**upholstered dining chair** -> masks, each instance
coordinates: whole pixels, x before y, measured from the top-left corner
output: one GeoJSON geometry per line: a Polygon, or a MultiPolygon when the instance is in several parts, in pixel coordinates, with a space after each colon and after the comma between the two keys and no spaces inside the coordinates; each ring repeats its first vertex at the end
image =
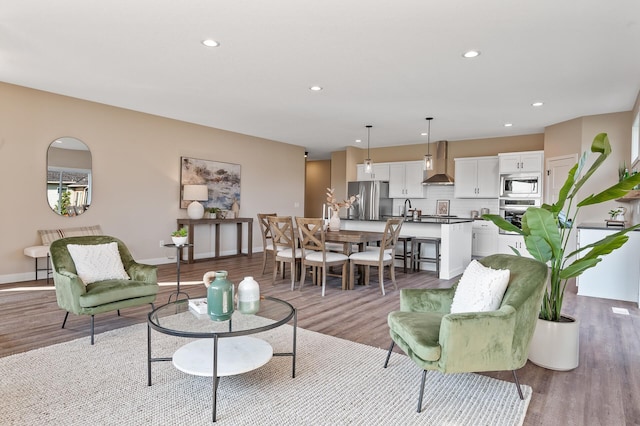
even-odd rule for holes
{"type": "Polygon", "coordinates": [[[281,265],[283,278],[285,274],[285,265],[290,263],[291,275],[291,290],[295,290],[295,284],[296,272],[301,262],[302,252],[297,243],[297,236],[294,227],[292,216],[269,216],[268,220],[271,232],[272,242],[274,248],[273,265],[273,273],[272,284],[275,284],[275,280],[278,272],[278,264],[281,265]]]}
{"type": "Polygon", "coordinates": [[[273,216],[277,216],[277,213],[271,213],[263,214],[257,213],[258,223],[260,227],[263,245],[263,254],[262,271],[262,275],[266,274],[265,273],[266,267],[268,254],[274,255],[275,250],[272,239],[271,235],[271,231],[268,220],[268,217],[273,216]]]}
{"type": "Polygon", "coordinates": [[[321,282],[322,288],[321,293],[324,298],[326,285],[327,269],[332,266],[342,266],[342,288],[345,288],[347,276],[347,269],[349,257],[344,254],[331,251],[327,248],[325,237],[324,221],[320,218],[304,218],[296,217],[297,228],[299,236],[300,245],[302,250],[302,270],[300,278],[300,290],[306,278],[306,268],[311,267],[316,271],[319,267],[322,272],[321,282]]]}
{"type": "Polygon", "coordinates": [[[457,292],[461,291],[467,270],[460,281],[449,289],[402,289],[400,293],[400,311],[391,312],[387,317],[392,341],[384,365],[386,369],[395,343],[399,346],[409,358],[423,370],[418,402],[417,411],[421,411],[427,370],[437,370],[443,373],[456,373],[511,370],[520,399],[524,399],[515,370],[524,366],[527,360],[529,346],[536,324],[544,290],[547,283],[548,267],[535,259],[497,253],[480,260],[481,273],[474,273],[466,282],[472,290],[459,300],[457,292]],[[476,305],[479,298],[485,298],[497,280],[490,275],[503,273],[508,269],[508,277],[503,277],[500,292],[494,292],[490,305],[499,307],[482,311],[476,305]],[[466,300],[473,302],[471,310],[455,303],[466,300]]]}
{"type": "Polygon", "coordinates": [[[83,236],[62,238],[51,243],[50,250],[57,303],[59,307],[67,311],[61,328],[64,328],[70,312],[79,315],[91,315],[91,344],[94,345],[94,315],[115,310],[120,316],[120,309],[150,304],[152,308],[159,288],[157,282],[157,266],[136,263],[123,242],[116,238],[102,235],[103,236],[83,236]]]}
{"type": "Polygon", "coordinates": [[[403,218],[389,218],[386,223],[381,243],[379,247],[373,246],[369,246],[363,251],[354,253],[349,256],[350,266],[350,285],[352,288],[355,277],[355,266],[360,265],[365,265],[365,284],[369,285],[370,266],[378,266],[379,284],[382,295],[385,295],[384,282],[384,267],[389,266],[390,275],[394,288],[397,289],[394,264],[395,256],[395,248],[403,222],[403,218]]]}

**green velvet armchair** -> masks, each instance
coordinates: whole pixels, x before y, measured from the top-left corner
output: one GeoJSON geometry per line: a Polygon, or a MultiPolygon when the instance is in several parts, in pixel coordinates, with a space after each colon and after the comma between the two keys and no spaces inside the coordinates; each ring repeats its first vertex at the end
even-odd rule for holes
{"type": "Polygon", "coordinates": [[[67,311],[62,326],[64,328],[70,312],[79,315],[91,315],[91,344],[94,345],[94,315],[115,310],[120,316],[120,309],[150,304],[152,308],[159,288],[157,282],[157,266],[140,264],[135,262],[129,251],[122,241],[116,238],[108,236],[80,236],[64,238],[54,241],[50,247],[51,260],[54,270],[53,274],[57,301],[59,307],[67,311]],[[110,279],[94,282],[86,285],[77,274],[76,266],[67,246],[71,244],[82,245],[91,245],[106,244],[116,241],[123,268],[131,279],[110,279]]]}
{"type": "Polygon", "coordinates": [[[400,295],[400,311],[389,313],[388,320],[392,342],[384,365],[386,369],[395,343],[423,370],[417,410],[421,412],[426,374],[428,370],[437,370],[443,373],[453,373],[512,370],[519,397],[524,399],[515,371],[525,365],[532,336],[534,332],[547,279],[548,267],[537,260],[511,255],[497,254],[478,260],[485,266],[495,269],[510,269],[509,283],[498,310],[485,312],[450,313],[452,303],[457,284],[448,289],[402,289],[400,295]]]}

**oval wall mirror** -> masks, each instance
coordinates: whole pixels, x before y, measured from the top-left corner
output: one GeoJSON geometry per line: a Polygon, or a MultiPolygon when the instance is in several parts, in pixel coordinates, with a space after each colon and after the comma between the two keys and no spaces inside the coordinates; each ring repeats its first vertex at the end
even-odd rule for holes
{"type": "Polygon", "coordinates": [[[92,195],[92,162],[91,153],[87,145],[79,139],[72,137],[62,137],[53,141],[49,146],[47,153],[47,175],[46,190],[48,205],[56,214],[72,217],[83,213],[90,207],[92,195]]]}

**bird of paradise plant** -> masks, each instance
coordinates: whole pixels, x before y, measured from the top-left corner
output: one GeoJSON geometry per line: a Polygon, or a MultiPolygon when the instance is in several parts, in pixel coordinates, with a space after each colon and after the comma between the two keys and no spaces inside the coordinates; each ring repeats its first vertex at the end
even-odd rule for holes
{"type": "MultiPolygon", "coordinates": [[[[536,259],[550,266],[550,284],[544,294],[539,318],[551,321],[561,321],[561,313],[564,295],[568,280],[577,277],[586,270],[595,266],[601,261],[602,257],[623,246],[630,236],[624,234],[639,228],[640,224],[620,230],[596,242],[566,253],[567,245],[573,230],[576,217],[582,207],[598,204],[622,197],[640,183],[640,174],[631,175],[596,195],[589,195],[573,206],[579,191],[612,152],[607,133],[600,133],[593,139],[591,152],[599,155],[595,161],[582,177],[580,176],[587,159],[587,153],[583,154],[579,161],[571,169],[555,203],[550,205],[545,204],[540,207],[529,207],[524,214],[519,228],[497,215],[483,215],[483,218],[490,220],[503,230],[517,233],[523,236],[527,251],[536,259]],[[585,252],[578,259],[577,254],[585,252]]],[[[512,247],[515,253],[520,255],[519,251],[512,247]]]]}

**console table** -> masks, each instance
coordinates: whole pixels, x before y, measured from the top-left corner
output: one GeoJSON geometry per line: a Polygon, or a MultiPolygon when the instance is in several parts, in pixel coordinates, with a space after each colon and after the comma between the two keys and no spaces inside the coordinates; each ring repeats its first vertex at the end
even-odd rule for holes
{"type": "Polygon", "coordinates": [[[194,225],[215,225],[215,253],[214,257],[203,259],[198,259],[198,261],[203,260],[207,260],[220,257],[220,224],[236,224],[237,230],[237,240],[236,242],[237,252],[235,256],[243,255],[242,250],[243,223],[247,223],[247,256],[252,257],[252,232],[253,218],[248,218],[210,219],[206,218],[200,219],[181,218],[183,219],[177,219],[177,230],[185,226],[188,228],[188,250],[187,263],[195,263],[194,256],[194,225]]]}

